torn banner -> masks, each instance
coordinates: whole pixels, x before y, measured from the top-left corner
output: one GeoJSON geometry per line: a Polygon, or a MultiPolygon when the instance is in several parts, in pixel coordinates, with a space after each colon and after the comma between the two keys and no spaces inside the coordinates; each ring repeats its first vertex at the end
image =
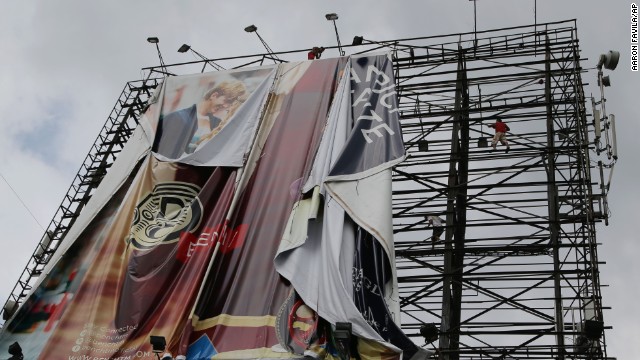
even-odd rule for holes
{"type": "MultiPolygon", "coordinates": [[[[410,341],[399,328],[399,302],[394,264],[391,209],[391,167],[404,159],[404,149],[397,114],[397,106],[391,60],[387,55],[352,58],[347,67],[349,76],[340,83],[313,168],[302,191],[313,193],[294,205],[275,264],[279,272],[288,279],[306,304],[317,311],[320,317],[334,324],[348,319],[358,337],[383,343],[398,352],[404,352],[405,358],[425,358],[428,354],[410,341]],[[325,201],[318,201],[320,193],[325,201]]],[[[367,348],[361,340],[360,349],[367,348]]]]}
{"type": "MultiPolygon", "coordinates": [[[[390,206],[390,167],[404,158],[389,59],[386,55],[289,63],[271,67],[170,78],[140,126],[148,136],[134,138],[150,150],[137,167],[112,184],[112,190],[90,204],[103,204],[82,225],[64,257],[57,261],[11,323],[3,330],[0,347],[19,340],[29,358],[65,358],[80,357],[153,359],[148,336],[165,336],[168,351],[195,359],[299,358],[306,353],[336,359],[338,350],[331,338],[335,322],[351,322],[358,341],[354,349],[364,358],[408,358],[424,354],[399,331],[390,206]]],[[[129,163],[139,158],[137,150],[129,163]]]]}

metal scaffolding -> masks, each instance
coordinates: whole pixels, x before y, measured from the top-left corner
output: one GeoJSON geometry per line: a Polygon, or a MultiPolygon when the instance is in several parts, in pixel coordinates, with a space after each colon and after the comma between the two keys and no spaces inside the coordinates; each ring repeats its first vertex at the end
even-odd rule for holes
{"type": "Polygon", "coordinates": [[[606,358],[605,340],[601,330],[603,323],[595,225],[607,218],[606,194],[598,190],[599,183],[590,174],[595,165],[591,158],[600,146],[593,141],[594,126],[585,109],[581,61],[575,21],[525,27],[481,32],[477,36],[451,36],[434,45],[424,46],[413,45],[414,39],[399,42],[396,62],[402,124],[409,158],[396,168],[394,179],[394,207],[397,265],[401,290],[404,330],[418,338],[424,324],[435,323],[440,327],[439,339],[433,346],[439,349],[439,359],[547,359],[606,358]],[[494,150],[486,144],[491,137],[487,127],[499,116],[505,119],[513,131],[509,133],[510,151],[503,147],[494,150]],[[430,240],[432,228],[426,220],[429,215],[442,217],[446,225],[444,239],[435,243],[430,240]]]}
{"type": "MultiPolygon", "coordinates": [[[[400,115],[408,159],[395,168],[393,179],[393,206],[396,253],[404,331],[422,346],[437,349],[438,359],[607,359],[597,252],[596,224],[608,219],[604,172],[613,165],[591,159],[611,149],[600,146],[601,127],[599,111],[594,119],[586,110],[581,61],[575,20],[477,32],[386,41],[363,40],[363,45],[341,47],[362,53],[391,49],[394,59],[400,115]],[[491,149],[489,127],[500,115],[513,129],[508,135],[510,148],[491,149]],[[426,216],[441,216],[445,230],[441,240],[431,241],[433,228],[426,216]],[[438,329],[437,340],[426,345],[425,329],[432,323],[438,329]],[[592,170],[598,168],[600,176],[592,177],[592,170]]],[[[67,213],[76,216],[134,128],[144,103],[159,80],[156,75],[202,72],[208,61],[224,64],[227,69],[259,64],[274,57],[272,53],[200,61],[146,68],[147,79],[128,83],[76,179],[69,192],[49,228],[53,241],[42,240],[9,300],[19,304],[48,257],[40,258],[40,253],[51,254],[74,220],[63,221],[67,213]]],[[[281,61],[302,60],[308,49],[275,53],[281,61]]]]}
{"type": "Polygon", "coordinates": [[[159,84],[157,78],[137,81],[130,81],[124,87],[100,132],[90,149],[74,179],[36,248],[29,259],[18,280],[2,309],[3,322],[9,319],[26,299],[51,258],[108,170],[111,166],[138,124],[138,120],[147,101],[151,97],[153,89],[159,84]]]}

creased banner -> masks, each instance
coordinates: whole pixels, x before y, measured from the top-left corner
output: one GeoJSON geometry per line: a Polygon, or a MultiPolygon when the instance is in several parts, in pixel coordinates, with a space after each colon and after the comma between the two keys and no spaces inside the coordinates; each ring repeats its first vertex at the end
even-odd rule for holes
{"type": "Polygon", "coordinates": [[[182,163],[201,166],[242,166],[245,155],[248,151],[258,125],[262,110],[276,71],[274,66],[249,70],[238,70],[180,77],[168,77],[163,85],[163,94],[159,101],[161,105],[160,115],[149,124],[156,131],[148,133],[153,144],[153,151],[157,158],[166,161],[178,161],[182,163]]]}
{"type": "Polygon", "coordinates": [[[88,225],[66,249],[0,336],[0,349],[18,341],[28,359],[154,359],[149,336],[164,336],[167,352],[194,360],[211,359],[342,358],[346,352],[370,359],[419,358],[425,354],[400,331],[397,308],[392,301],[397,298],[392,237],[388,233],[390,222],[390,167],[404,158],[389,56],[381,55],[287,63],[275,66],[167,78],[141,123],[140,151],[147,144],[147,154],[127,176],[108,185],[120,184],[100,211],[83,223],[88,225]],[[334,337],[336,322],[352,323],[354,336],[345,344],[334,337]],[[358,191],[352,194],[354,183],[359,182],[358,191]]]}

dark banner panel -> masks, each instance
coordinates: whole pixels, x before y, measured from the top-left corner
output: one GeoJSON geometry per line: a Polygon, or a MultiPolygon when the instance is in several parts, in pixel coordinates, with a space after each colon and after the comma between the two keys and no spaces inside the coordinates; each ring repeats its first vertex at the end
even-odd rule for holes
{"type": "Polygon", "coordinates": [[[384,166],[389,166],[404,158],[405,153],[403,143],[401,129],[398,119],[397,98],[393,73],[393,64],[391,58],[386,55],[351,57],[351,92],[352,116],[354,123],[352,131],[336,163],[330,171],[330,177],[346,177],[350,175],[366,173],[384,166]]]}

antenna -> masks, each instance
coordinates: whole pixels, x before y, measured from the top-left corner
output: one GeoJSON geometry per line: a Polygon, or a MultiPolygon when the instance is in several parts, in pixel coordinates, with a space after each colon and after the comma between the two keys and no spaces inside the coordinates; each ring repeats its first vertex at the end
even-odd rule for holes
{"type": "Polygon", "coordinates": [[[157,37],[148,37],[146,41],[152,44],[155,44],[157,51],[161,68],[164,73],[165,73],[166,75],[167,71],[161,52],[159,48],[159,38],[157,37]]]}

